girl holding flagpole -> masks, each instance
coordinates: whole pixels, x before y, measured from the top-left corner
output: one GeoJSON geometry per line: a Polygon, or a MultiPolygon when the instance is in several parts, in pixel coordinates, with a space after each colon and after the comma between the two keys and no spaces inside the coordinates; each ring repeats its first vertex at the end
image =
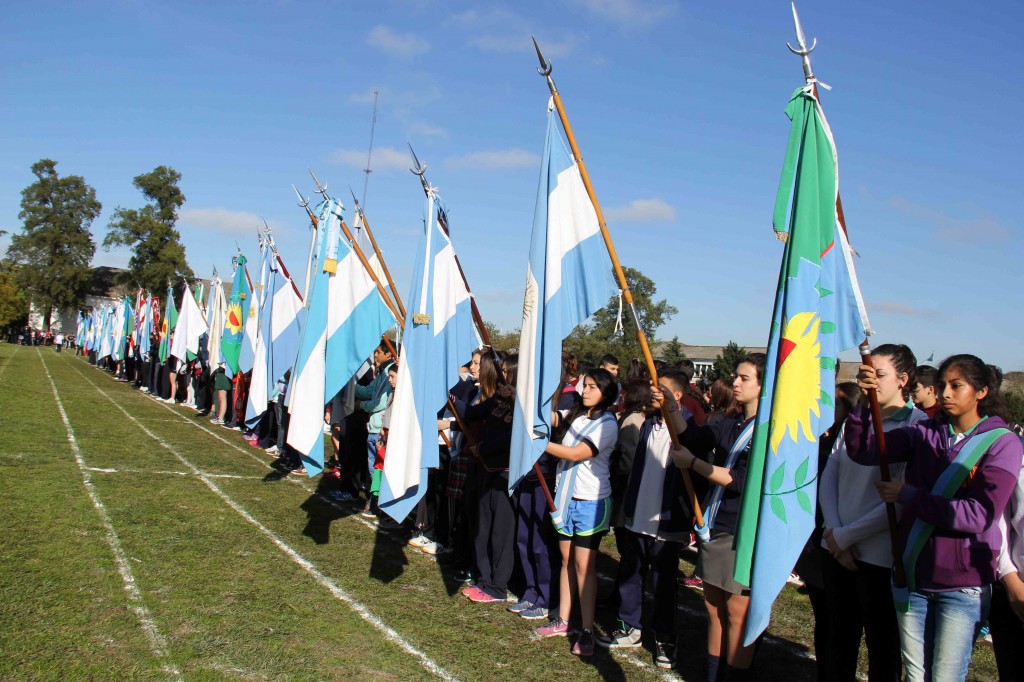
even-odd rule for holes
{"type": "MultiPolygon", "coordinates": [[[[897,620],[891,593],[892,555],[885,504],[879,499],[873,484],[880,480],[880,469],[861,466],[850,460],[841,432],[832,449],[819,484],[819,505],[825,522],[821,545],[832,555],[823,562],[824,587],[830,613],[834,616],[828,637],[827,652],[819,657],[819,665],[825,667],[828,680],[855,680],[862,630],[868,653],[868,667],[870,680],[896,682],[902,678],[902,670],[897,620]]],[[[915,383],[916,359],[910,348],[902,344],[882,344],[871,352],[878,385],[877,395],[885,431],[910,426],[928,418],[906,398],[915,383]]],[[[905,465],[899,463],[891,468],[891,477],[902,479],[905,465]]]]}
{"type": "Polygon", "coordinates": [[[578,604],[581,616],[581,632],[571,651],[579,656],[591,656],[594,650],[593,627],[597,594],[596,561],[601,539],[608,532],[611,513],[611,482],[609,466],[611,454],[617,441],[618,425],[610,410],[618,397],[618,388],[615,378],[606,370],[598,368],[584,374],[580,380],[583,386],[581,405],[565,414],[556,411],[551,419],[554,426],[568,425],[561,443],[550,442],[544,451],[559,460],[554,497],[557,509],[551,514],[557,533],[562,561],[560,572],[560,599],[558,615],[535,631],[541,637],[568,636],[568,622],[574,602],[578,604]]]}
{"type": "MultiPolygon", "coordinates": [[[[685,423],[680,438],[681,448],[672,450],[673,459],[678,467],[692,471],[713,483],[710,500],[705,513],[705,526],[697,531],[702,540],[694,576],[703,580],[705,603],[708,614],[707,680],[718,680],[720,664],[723,659],[726,665],[725,680],[748,680],[756,645],[741,646],[750,600],[750,588],[733,578],[736,557],[733,542],[746,475],[750,446],[759,403],[766,356],[762,353],[751,353],[737,364],[733,373],[733,395],[740,408],[738,413],[699,427],[691,416],[685,423]],[[724,466],[713,465],[708,460],[715,451],[724,466]]],[[[663,391],[655,390],[655,400],[662,400],[663,391]]],[[[670,398],[672,394],[665,392],[663,397],[670,398]]]]}
{"type": "MultiPolygon", "coordinates": [[[[938,371],[943,416],[885,433],[888,458],[893,463],[906,462],[905,480],[880,481],[875,484],[883,501],[901,504],[899,543],[907,584],[893,586],[907,681],[962,680],[966,677],[974,642],[988,613],[992,583],[996,582],[1001,535],[998,522],[1016,485],[1024,454],[1020,439],[1006,428],[998,383],[989,367],[974,355],[954,355],[943,362],[938,371]]],[[[857,382],[866,396],[846,421],[844,438],[850,459],[863,465],[876,465],[879,460],[870,410],[866,406],[868,392],[879,388],[880,378],[871,365],[861,365],[857,382]]]]}

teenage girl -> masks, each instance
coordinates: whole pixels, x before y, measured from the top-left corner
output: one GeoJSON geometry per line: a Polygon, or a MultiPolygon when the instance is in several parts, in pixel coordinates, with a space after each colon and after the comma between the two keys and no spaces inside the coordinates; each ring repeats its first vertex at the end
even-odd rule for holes
{"type": "MultiPolygon", "coordinates": [[[[998,521],[1016,484],[1024,452],[1019,438],[1006,428],[997,382],[991,369],[974,355],[955,355],[943,361],[938,373],[943,415],[886,433],[887,455],[893,463],[906,462],[905,479],[875,483],[882,500],[901,505],[899,544],[908,585],[893,587],[907,681],[965,680],[974,642],[988,611],[992,583],[997,580],[997,559],[1001,542],[998,521]]],[[[845,438],[849,458],[861,464],[876,465],[878,459],[871,413],[867,408],[867,392],[880,386],[881,378],[873,367],[861,365],[857,380],[865,396],[846,421],[845,438]]]]}
{"type": "Polygon", "coordinates": [[[598,368],[583,375],[581,379],[583,385],[581,405],[564,415],[556,412],[553,418],[554,425],[566,424],[568,428],[560,443],[550,442],[544,451],[559,460],[556,488],[554,493],[557,509],[551,515],[557,532],[562,560],[560,572],[560,598],[558,615],[535,632],[542,637],[567,636],[569,628],[568,622],[574,603],[580,608],[581,632],[571,651],[576,655],[591,656],[594,650],[593,628],[597,590],[596,561],[601,539],[608,532],[611,513],[611,484],[609,468],[610,457],[617,440],[618,424],[609,410],[617,400],[618,388],[615,378],[608,371],[598,368]]]}

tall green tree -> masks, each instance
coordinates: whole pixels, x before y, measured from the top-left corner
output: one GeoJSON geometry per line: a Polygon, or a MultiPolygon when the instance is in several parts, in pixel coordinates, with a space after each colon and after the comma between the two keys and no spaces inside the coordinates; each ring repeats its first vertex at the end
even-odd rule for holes
{"type": "Polygon", "coordinates": [[[661,359],[670,364],[674,364],[682,360],[686,359],[686,355],[683,351],[683,345],[679,340],[678,336],[674,336],[671,340],[664,345],[661,352],[661,359]]]}
{"type": "MultiPolygon", "coordinates": [[[[636,336],[636,327],[632,314],[624,300],[622,311],[623,332],[619,333],[615,331],[619,313],[619,296],[613,296],[606,307],[596,312],[590,323],[578,327],[565,341],[565,347],[580,358],[596,363],[604,353],[612,353],[624,364],[634,357],[643,358],[636,336]]],[[[632,294],[638,318],[647,336],[648,343],[653,344],[657,330],[679,310],[665,299],[656,300],[657,287],[652,280],[636,269],[624,267],[624,273],[632,294]]]]}
{"type": "Polygon", "coordinates": [[[95,251],[95,245],[89,227],[102,210],[94,189],[79,175],[60,177],[56,169],[57,162],[43,158],[30,167],[37,180],[23,190],[19,217],[23,222],[21,233],[13,235],[6,255],[16,266],[16,281],[30,301],[45,317],[45,326],[48,331],[51,326],[52,311],[78,307],[85,299],[91,280],[90,264],[95,251]]]}
{"type": "Polygon", "coordinates": [[[133,254],[129,262],[128,272],[119,278],[124,285],[138,284],[150,291],[163,291],[169,281],[177,283],[182,277],[192,279],[194,275],[187,263],[184,246],[180,243],[180,234],[175,227],[179,209],[186,200],[178,185],[182,175],[170,167],[158,166],[154,171],[134,177],[133,184],[151,202],[140,209],[117,208],[109,224],[109,231],[103,242],[104,249],[108,250],[113,246],[126,246],[132,249],[133,254]]]}
{"type": "Polygon", "coordinates": [[[713,382],[721,378],[731,378],[735,365],[747,355],[748,351],[731,340],[730,340],[719,355],[715,359],[714,364],[708,378],[709,381],[713,382]]]}
{"type": "Polygon", "coordinates": [[[13,267],[8,261],[0,261],[0,328],[13,324],[22,324],[28,313],[28,307],[26,297],[23,291],[18,287],[13,267]]]}

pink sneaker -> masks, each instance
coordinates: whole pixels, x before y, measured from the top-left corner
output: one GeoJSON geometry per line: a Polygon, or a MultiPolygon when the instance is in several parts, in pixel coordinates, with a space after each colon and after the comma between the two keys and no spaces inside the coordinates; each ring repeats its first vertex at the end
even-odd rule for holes
{"type": "Polygon", "coordinates": [[[471,601],[475,603],[489,603],[504,602],[504,600],[492,596],[479,588],[474,586],[475,587],[470,587],[463,591],[463,594],[471,601]]]}
{"type": "Polygon", "coordinates": [[[535,629],[535,634],[541,637],[567,636],[569,631],[568,622],[559,617],[555,617],[546,624],[535,629]]]}

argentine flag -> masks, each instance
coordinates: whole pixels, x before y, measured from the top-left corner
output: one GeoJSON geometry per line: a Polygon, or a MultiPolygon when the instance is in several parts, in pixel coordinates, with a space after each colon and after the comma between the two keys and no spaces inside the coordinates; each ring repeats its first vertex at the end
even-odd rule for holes
{"type": "Polygon", "coordinates": [[[275,251],[268,265],[268,277],[264,291],[259,330],[256,340],[255,358],[246,415],[246,423],[254,427],[267,409],[267,405],[274,395],[276,381],[287,372],[295,358],[299,338],[298,311],[302,309],[302,303],[292,284],[292,280],[283,274],[275,251]],[[278,344],[282,347],[279,354],[277,348],[278,344]]]}
{"type": "Polygon", "coordinates": [[[426,469],[439,466],[437,413],[446,403],[449,391],[459,380],[458,367],[470,360],[476,347],[469,294],[459,271],[453,246],[438,224],[437,217],[440,206],[432,187],[428,192],[426,229],[418,249],[409,299],[388,437],[388,455],[385,460],[378,506],[400,523],[425,493],[426,469]]]}
{"type": "MultiPolygon", "coordinates": [[[[256,347],[264,301],[270,273],[269,262],[271,258],[270,249],[267,245],[261,244],[261,254],[259,270],[259,279],[255,282],[250,282],[252,293],[252,298],[247,312],[243,330],[242,344],[238,361],[239,372],[246,373],[253,370],[256,356],[256,347]]],[[[248,278],[248,270],[245,274],[248,278]]]]}
{"type": "Polygon", "coordinates": [[[560,387],[562,341],[574,328],[604,306],[618,290],[612,274],[612,264],[601,234],[597,214],[588,196],[578,168],[558,131],[555,114],[549,106],[547,131],[531,241],[520,343],[516,401],[510,452],[509,489],[514,489],[544,451],[551,436],[550,418],[553,397],[560,387]]]}
{"type": "Polygon", "coordinates": [[[299,452],[307,471],[311,477],[321,472],[324,464],[323,423],[324,408],[380,342],[381,336],[396,320],[378,292],[375,284],[355,254],[343,240],[340,227],[343,207],[336,199],[327,199],[317,209],[322,236],[320,240],[317,272],[311,284],[309,306],[291,382],[290,422],[286,442],[299,452]]]}

